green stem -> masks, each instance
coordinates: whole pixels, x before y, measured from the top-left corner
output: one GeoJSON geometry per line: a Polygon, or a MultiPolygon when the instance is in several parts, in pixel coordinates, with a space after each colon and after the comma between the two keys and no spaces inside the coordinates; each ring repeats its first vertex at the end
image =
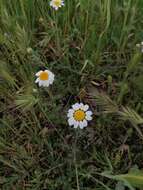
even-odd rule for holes
{"type": "Polygon", "coordinates": [[[58,28],[58,21],[56,13],[54,11],[53,15],[54,19],[55,24],[54,22],[55,26],[56,36],[56,41],[57,49],[60,50],[60,40],[58,28]]]}
{"type": "Polygon", "coordinates": [[[77,148],[76,150],[77,145],[78,133],[78,129],[74,132],[76,133],[75,136],[74,150],[73,154],[74,152],[74,162],[75,166],[76,180],[77,186],[77,190],[80,190],[79,179],[78,173],[77,160],[77,153],[76,155],[77,148]]]}

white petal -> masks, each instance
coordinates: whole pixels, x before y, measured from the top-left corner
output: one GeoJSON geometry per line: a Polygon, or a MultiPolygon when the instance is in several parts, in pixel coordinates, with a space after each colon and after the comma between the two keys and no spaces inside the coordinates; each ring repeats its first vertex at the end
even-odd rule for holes
{"type": "Polygon", "coordinates": [[[51,79],[54,80],[55,76],[52,72],[51,75],[51,79]]]}
{"type": "Polygon", "coordinates": [[[51,80],[49,81],[53,83],[54,79],[52,76],[49,80],[51,80]]]}
{"type": "Polygon", "coordinates": [[[72,105],[72,107],[74,110],[78,110],[80,108],[80,104],[79,103],[75,103],[77,104],[72,105]]]}
{"type": "Polygon", "coordinates": [[[46,87],[47,85],[47,81],[39,80],[39,84],[40,88],[41,86],[46,87]]]}
{"type": "Polygon", "coordinates": [[[74,110],[73,109],[69,109],[68,112],[69,113],[74,113],[74,110]]]}
{"type": "Polygon", "coordinates": [[[82,108],[83,111],[87,111],[89,108],[90,107],[86,104],[87,105],[83,105],[82,108]]]}
{"type": "Polygon", "coordinates": [[[87,111],[86,114],[86,118],[85,116],[86,120],[90,121],[94,118],[92,118],[92,113],[93,115],[92,111],[87,111]]]}
{"type": "Polygon", "coordinates": [[[52,85],[53,83],[53,81],[48,84],[52,85]]]}
{"type": "Polygon", "coordinates": [[[45,70],[48,74],[49,75],[49,79],[48,79],[50,84],[52,84],[54,80],[55,75],[50,71],[49,70],[45,70]]]}
{"type": "Polygon", "coordinates": [[[53,8],[56,10],[58,10],[58,7],[54,5],[53,4],[53,8]]]}
{"type": "Polygon", "coordinates": [[[67,116],[69,117],[73,117],[74,110],[72,109],[71,108],[68,112],[67,116]]]}
{"type": "Polygon", "coordinates": [[[87,110],[86,115],[91,115],[89,116],[93,115],[92,111],[88,111],[87,110]]]}
{"type": "Polygon", "coordinates": [[[34,75],[39,76],[40,76],[40,74],[44,71],[41,70],[34,75]]]}
{"type": "Polygon", "coordinates": [[[51,71],[47,70],[46,70],[51,77],[53,75],[54,77],[54,75],[51,71]]]}
{"type": "Polygon", "coordinates": [[[75,121],[74,124],[74,128],[77,128],[79,126],[79,122],[77,121],[75,121]]]}
{"type": "Polygon", "coordinates": [[[83,110],[84,104],[83,103],[79,103],[79,109],[83,110]]]}
{"type": "Polygon", "coordinates": [[[73,117],[73,114],[72,113],[68,113],[67,116],[67,117],[71,118],[69,117],[73,117]]]}
{"type": "Polygon", "coordinates": [[[49,77],[51,73],[51,71],[47,70],[45,70],[43,71],[47,73],[48,73],[49,77]]]}
{"type": "Polygon", "coordinates": [[[38,77],[35,81],[35,83],[38,83],[40,79],[38,77]]]}
{"type": "Polygon", "coordinates": [[[42,85],[42,81],[40,79],[39,81],[39,87],[43,86],[42,85]]]}
{"type": "Polygon", "coordinates": [[[47,80],[45,81],[43,81],[43,85],[44,87],[48,87],[49,85],[49,81],[47,80]]]}
{"type": "Polygon", "coordinates": [[[83,110],[86,111],[90,108],[89,107],[86,103],[86,105],[84,105],[83,110]]]}
{"type": "Polygon", "coordinates": [[[89,121],[91,121],[93,119],[91,115],[86,115],[85,119],[89,121]]]}
{"type": "Polygon", "coordinates": [[[84,127],[83,121],[80,121],[79,124],[80,129],[83,129],[84,127]]]}
{"type": "Polygon", "coordinates": [[[41,80],[41,86],[45,86],[45,81],[41,80]]]}
{"type": "Polygon", "coordinates": [[[74,124],[74,119],[73,118],[69,118],[68,120],[69,126],[75,125],[74,124]]]}
{"type": "Polygon", "coordinates": [[[53,82],[54,80],[50,78],[48,79],[49,83],[49,84],[53,84],[53,82]]]}
{"type": "Polygon", "coordinates": [[[86,120],[83,120],[83,126],[86,127],[87,127],[88,124],[86,120]]]}

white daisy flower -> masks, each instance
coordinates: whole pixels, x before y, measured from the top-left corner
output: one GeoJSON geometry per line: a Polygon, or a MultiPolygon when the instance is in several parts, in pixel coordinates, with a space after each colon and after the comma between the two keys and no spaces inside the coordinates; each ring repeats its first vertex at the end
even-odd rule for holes
{"type": "Polygon", "coordinates": [[[47,70],[42,71],[42,70],[36,73],[37,78],[38,77],[35,81],[35,83],[38,83],[39,85],[40,86],[47,87],[53,83],[54,79],[54,75],[51,71],[47,70]]]}
{"type": "Polygon", "coordinates": [[[56,10],[57,10],[61,7],[64,6],[64,0],[51,0],[50,2],[50,6],[56,10]]]}
{"type": "Polygon", "coordinates": [[[143,40],[140,44],[136,44],[136,46],[142,54],[143,52],[143,40]]]}
{"type": "Polygon", "coordinates": [[[92,111],[89,110],[89,106],[87,104],[85,105],[82,103],[77,103],[73,105],[72,108],[68,110],[68,115],[67,113],[68,121],[68,122],[70,126],[74,126],[74,128],[80,127],[80,129],[84,129],[82,128],[87,127],[88,123],[88,121],[92,120],[92,113],[93,115],[92,111]]]}

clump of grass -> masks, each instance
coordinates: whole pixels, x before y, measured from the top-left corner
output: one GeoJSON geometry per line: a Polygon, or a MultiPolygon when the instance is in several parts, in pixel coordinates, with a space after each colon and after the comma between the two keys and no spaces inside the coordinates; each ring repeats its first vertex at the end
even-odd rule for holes
{"type": "MultiPolygon", "coordinates": [[[[126,185],[133,190],[137,180],[131,182],[127,180],[130,175],[130,169],[137,165],[139,169],[143,168],[142,161],[143,157],[142,152],[142,125],[143,121],[142,116],[143,107],[142,96],[142,57],[141,53],[136,51],[135,44],[142,42],[142,19],[143,3],[139,0],[124,0],[116,1],[108,0],[104,1],[100,0],[95,1],[91,0],[65,0],[65,6],[56,12],[49,5],[49,1],[21,0],[1,0],[0,5],[0,26],[0,106],[0,188],[9,190],[14,189],[21,189],[34,190],[47,189],[54,190],[58,189],[65,190],[69,189],[86,190],[102,190],[125,189],[126,185]],[[89,127],[82,131],[75,131],[68,126],[66,115],[70,105],[79,101],[89,104],[95,114],[94,118],[89,127]],[[37,71],[47,69],[54,71],[55,77],[54,85],[48,89],[41,89],[36,85],[34,76],[37,71]],[[114,181],[118,178],[122,179],[120,182],[114,181]]],[[[139,170],[137,177],[142,175],[139,170]]]]}

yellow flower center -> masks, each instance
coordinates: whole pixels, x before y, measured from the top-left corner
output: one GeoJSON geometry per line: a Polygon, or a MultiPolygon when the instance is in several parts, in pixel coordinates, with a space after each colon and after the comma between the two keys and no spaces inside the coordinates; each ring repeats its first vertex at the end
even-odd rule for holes
{"type": "Polygon", "coordinates": [[[55,6],[59,7],[61,4],[61,0],[55,0],[54,2],[55,6]]]}
{"type": "Polygon", "coordinates": [[[48,80],[49,76],[47,72],[45,71],[43,71],[40,75],[40,77],[39,75],[40,80],[48,80]]]}
{"type": "Polygon", "coordinates": [[[74,119],[77,121],[83,121],[85,119],[85,115],[86,115],[84,111],[80,110],[78,110],[74,112],[74,119]]]}

